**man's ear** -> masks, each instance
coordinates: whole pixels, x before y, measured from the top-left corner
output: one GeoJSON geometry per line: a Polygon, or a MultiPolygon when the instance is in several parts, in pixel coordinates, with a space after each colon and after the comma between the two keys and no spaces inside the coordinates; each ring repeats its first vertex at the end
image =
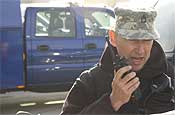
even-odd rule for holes
{"type": "Polygon", "coordinates": [[[116,38],[117,40],[116,36],[117,36],[115,32],[113,30],[109,30],[109,36],[110,42],[112,45],[112,46],[116,47],[116,41],[117,43],[116,38]]]}

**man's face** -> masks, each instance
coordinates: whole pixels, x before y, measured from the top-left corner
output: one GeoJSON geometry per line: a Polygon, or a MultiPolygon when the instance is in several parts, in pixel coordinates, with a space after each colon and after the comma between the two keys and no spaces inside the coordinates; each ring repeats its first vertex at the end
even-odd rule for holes
{"type": "Polygon", "coordinates": [[[152,48],[153,40],[130,40],[124,39],[119,36],[116,39],[116,47],[118,52],[120,56],[124,56],[128,61],[129,63],[132,67],[133,71],[137,71],[143,68],[144,64],[146,63],[150,56],[151,48],[152,48]]]}

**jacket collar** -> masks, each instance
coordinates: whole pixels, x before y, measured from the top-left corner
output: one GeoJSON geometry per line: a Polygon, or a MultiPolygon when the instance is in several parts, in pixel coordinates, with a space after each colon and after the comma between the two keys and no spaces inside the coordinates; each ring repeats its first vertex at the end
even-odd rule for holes
{"type": "MultiPolygon", "coordinates": [[[[161,73],[166,73],[167,69],[166,61],[166,57],[164,52],[159,43],[155,41],[153,42],[153,46],[152,48],[150,57],[147,62],[141,70],[137,72],[137,76],[138,76],[145,79],[150,79],[157,76],[158,75],[163,74],[161,73]]],[[[99,63],[101,68],[106,72],[112,74],[113,74],[114,69],[112,64],[112,60],[110,52],[109,47],[105,47],[104,51],[102,55],[99,63]]],[[[113,50],[117,53],[116,48],[113,47],[113,50]]]]}

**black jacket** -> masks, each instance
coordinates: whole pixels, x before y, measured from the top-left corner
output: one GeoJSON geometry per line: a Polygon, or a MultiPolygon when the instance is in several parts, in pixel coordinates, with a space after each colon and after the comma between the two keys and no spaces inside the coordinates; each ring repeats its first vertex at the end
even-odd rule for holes
{"type": "Polygon", "coordinates": [[[109,96],[111,92],[111,83],[113,79],[113,71],[112,60],[109,51],[108,46],[105,50],[99,63],[94,67],[88,70],[84,71],[76,81],[69,92],[65,102],[62,109],[61,115],[68,114],[138,114],[142,113],[145,114],[166,112],[172,110],[174,110],[175,106],[174,99],[174,91],[172,86],[174,77],[174,68],[166,60],[165,55],[162,49],[158,43],[154,41],[152,50],[151,55],[149,59],[142,70],[140,70],[137,74],[140,78],[141,83],[139,87],[141,94],[141,98],[137,101],[130,99],[130,101],[122,106],[117,112],[112,108],[109,96]],[[163,89],[157,91],[154,89],[158,88],[152,86],[164,84],[164,78],[168,76],[169,80],[168,85],[163,86],[163,89]]]}

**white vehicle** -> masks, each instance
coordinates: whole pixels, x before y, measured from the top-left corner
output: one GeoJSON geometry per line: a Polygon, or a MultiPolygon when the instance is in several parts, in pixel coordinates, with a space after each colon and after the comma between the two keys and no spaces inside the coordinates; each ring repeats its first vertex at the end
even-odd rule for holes
{"type": "Polygon", "coordinates": [[[157,9],[158,13],[155,24],[156,24],[156,27],[160,35],[160,37],[159,41],[163,48],[166,53],[167,58],[175,64],[175,0],[159,0],[155,7],[157,9]]]}

